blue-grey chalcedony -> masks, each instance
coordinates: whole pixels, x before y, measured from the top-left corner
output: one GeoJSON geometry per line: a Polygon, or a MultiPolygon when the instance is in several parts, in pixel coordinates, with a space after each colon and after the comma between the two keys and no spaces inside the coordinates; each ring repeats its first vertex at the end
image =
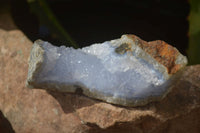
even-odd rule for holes
{"type": "Polygon", "coordinates": [[[175,81],[177,80],[187,63],[187,58],[184,56],[175,48],[163,41],[158,40],[158,41],[147,42],[134,35],[124,35],[119,39],[113,40],[95,44],[81,49],[75,49],[63,46],[59,47],[54,46],[47,42],[40,40],[35,41],[30,54],[28,75],[27,80],[27,86],[34,88],[49,89],[64,92],[76,92],[79,88],[83,94],[89,97],[102,100],[106,102],[126,106],[141,106],[153,101],[157,101],[163,98],[169,92],[175,81]]]}

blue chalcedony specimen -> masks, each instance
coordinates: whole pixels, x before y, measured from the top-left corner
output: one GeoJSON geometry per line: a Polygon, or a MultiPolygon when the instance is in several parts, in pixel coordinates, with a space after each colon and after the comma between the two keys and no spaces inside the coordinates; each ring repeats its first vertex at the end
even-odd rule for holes
{"type": "Polygon", "coordinates": [[[111,103],[126,106],[141,106],[153,101],[156,101],[161,99],[168,93],[180,74],[187,62],[187,58],[181,54],[180,54],[178,50],[163,41],[157,41],[147,42],[142,40],[138,37],[133,35],[123,35],[121,38],[96,44],[80,49],[76,49],[63,46],[59,47],[54,46],[47,42],[40,40],[35,41],[32,48],[29,60],[29,69],[27,81],[27,85],[30,87],[55,90],[63,92],[75,92],[79,89],[81,89],[83,94],[93,98],[99,99],[111,103]]]}

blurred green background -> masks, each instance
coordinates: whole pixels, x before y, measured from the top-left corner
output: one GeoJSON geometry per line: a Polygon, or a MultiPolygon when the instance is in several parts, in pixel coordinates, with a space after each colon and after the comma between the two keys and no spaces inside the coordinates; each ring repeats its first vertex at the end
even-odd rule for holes
{"type": "Polygon", "coordinates": [[[16,25],[33,41],[39,38],[50,42],[58,46],[62,45],[71,46],[76,48],[90,45],[94,43],[102,42],[113,39],[118,38],[123,34],[134,34],[147,41],[158,40],[163,40],[177,48],[182,54],[187,55],[190,64],[196,64],[200,63],[200,0],[124,0],[47,0],[12,0],[9,1],[11,13],[16,25]]]}
{"type": "Polygon", "coordinates": [[[192,64],[199,64],[200,62],[200,0],[191,0],[189,1],[190,3],[190,15],[188,16],[189,20],[189,44],[187,54],[188,52],[189,63],[192,64]]]}

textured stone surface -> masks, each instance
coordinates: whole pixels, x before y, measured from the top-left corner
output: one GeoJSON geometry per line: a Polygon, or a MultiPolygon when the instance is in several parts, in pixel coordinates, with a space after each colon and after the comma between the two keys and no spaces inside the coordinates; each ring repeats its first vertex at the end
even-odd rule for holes
{"type": "Polygon", "coordinates": [[[27,83],[32,88],[40,88],[50,90],[56,90],[62,92],[77,92],[77,89],[81,89],[82,93],[90,97],[118,105],[129,106],[133,107],[137,106],[141,106],[153,101],[157,101],[163,98],[170,91],[173,84],[181,74],[177,71],[183,69],[187,63],[187,58],[184,56],[175,48],[163,41],[159,41],[147,42],[140,39],[140,38],[133,35],[124,35],[119,39],[113,40],[95,44],[81,49],[75,49],[63,46],[59,47],[54,46],[47,42],[40,40],[35,41],[30,54],[29,63],[29,69],[27,83]]]}
{"type": "MultiPolygon", "coordinates": [[[[30,132],[34,133],[45,132],[53,133],[60,132],[78,132],[87,127],[81,124],[80,120],[76,113],[71,106],[72,105],[66,106],[69,109],[70,113],[64,113],[59,103],[50,95],[46,91],[40,90],[32,90],[25,87],[25,81],[27,74],[28,65],[27,63],[28,57],[32,43],[24,35],[21,31],[17,30],[6,32],[8,31],[0,30],[0,92],[0,109],[4,115],[10,122],[14,130],[19,133],[25,133],[30,132]]],[[[70,98],[74,96],[69,95],[70,98]]]]}
{"type": "Polygon", "coordinates": [[[63,133],[79,133],[83,132],[88,133],[118,133],[122,132],[127,133],[133,132],[144,133],[173,133],[177,132],[186,133],[200,133],[200,86],[199,82],[200,78],[200,65],[187,67],[181,79],[167,96],[161,102],[154,102],[143,107],[131,108],[127,108],[116,106],[88,98],[80,95],[66,94],[51,91],[47,92],[43,90],[25,88],[25,83],[28,67],[27,61],[32,43],[23,35],[23,33],[17,30],[6,32],[8,31],[0,30],[0,76],[1,74],[0,83],[0,109],[5,117],[10,123],[13,129],[17,133],[28,133],[26,132],[35,133],[43,132],[56,133],[58,132],[63,133]]]}

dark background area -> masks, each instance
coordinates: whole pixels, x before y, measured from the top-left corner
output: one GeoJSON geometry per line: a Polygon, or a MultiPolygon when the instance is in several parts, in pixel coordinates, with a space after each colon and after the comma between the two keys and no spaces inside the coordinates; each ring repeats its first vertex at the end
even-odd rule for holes
{"type": "MultiPolygon", "coordinates": [[[[147,41],[158,40],[163,40],[179,49],[181,53],[186,54],[186,50],[188,46],[188,23],[187,19],[189,12],[189,3],[185,0],[47,0],[48,3],[51,9],[62,25],[65,29],[77,43],[81,47],[90,45],[94,43],[98,43],[118,38],[124,34],[134,34],[147,41]]],[[[11,3],[11,7],[12,15],[17,26],[33,41],[39,38],[50,42],[56,45],[61,45],[65,44],[64,41],[60,40],[56,37],[52,31],[49,31],[48,27],[39,23],[38,19],[30,10],[28,3],[24,0],[13,0],[11,3]]]]}

